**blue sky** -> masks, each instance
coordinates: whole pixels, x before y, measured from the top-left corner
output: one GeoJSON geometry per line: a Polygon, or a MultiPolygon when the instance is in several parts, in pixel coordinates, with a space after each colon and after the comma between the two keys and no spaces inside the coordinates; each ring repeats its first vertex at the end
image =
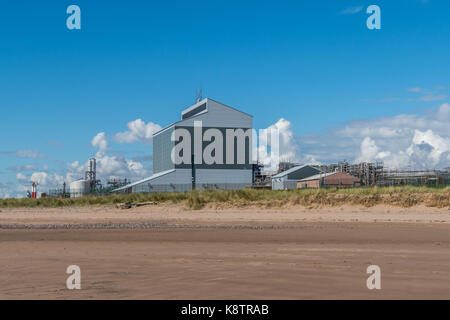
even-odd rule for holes
{"type": "Polygon", "coordinates": [[[45,1],[23,2],[3,0],[0,12],[0,104],[2,112],[0,119],[0,197],[23,195],[32,174],[37,173],[44,188],[78,176],[86,159],[100,152],[104,159],[104,177],[112,175],[130,175],[134,178],[151,173],[151,140],[141,134],[127,142],[117,140],[116,133],[129,131],[126,124],[141,118],[147,130],[179,120],[181,110],[192,104],[196,89],[203,87],[204,95],[254,115],[254,128],[264,128],[276,124],[286,132],[285,147],[291,158],[303,162],[319,162],[347,160],[383,160],[394,165],[408,161],[408,166],[449,167],[450,140],[448,123],[450,83],[450,2],[445,0],[347,1],[84,1],[45,1]],[[66,7],[76,3],[81,9],[81,30],[67,30],[66,25],[66,7]],[[366,26],[366,7],[376,3],[381,9],[381,30],[369,30],[366,26]],[[105,149],[93,146],[92,139],[101,131],[105,149]],[[344,143],[345,131],[355,133],[344,143]]]}

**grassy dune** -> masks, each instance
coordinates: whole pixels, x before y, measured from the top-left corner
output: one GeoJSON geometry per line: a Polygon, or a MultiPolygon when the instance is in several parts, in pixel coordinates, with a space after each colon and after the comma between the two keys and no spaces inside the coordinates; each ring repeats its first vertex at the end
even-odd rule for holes
{"type": "Polygon", "coordinates": [[[205,191],[193,191],[182,193],[136,194],[100,196],[89,196],[71,199],[56,199],[52,198],[32,199],[0,199],[0,208],[37,207],[97,206],[104,206],[131,201],[136,202],[155,201],[162,203],[182,204],[191,209],[200,209],[206,206],[225,207],[243,207],[247,206],[278,207],[300,205],[310,208],[322,206],[363,205],[368,207],[381,204],[403,207],[409,207],[420,204],[438,208],[450,207],[450,187],[438,188],[406,186],[402,187],[375,187],[344,189],[331,188],[327,189],[303,189],[283,191],[261,190],[205,191]]]}

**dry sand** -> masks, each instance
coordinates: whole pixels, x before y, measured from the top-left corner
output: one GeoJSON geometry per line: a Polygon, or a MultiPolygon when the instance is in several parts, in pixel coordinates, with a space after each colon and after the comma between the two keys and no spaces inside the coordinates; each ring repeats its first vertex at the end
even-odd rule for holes
{"type": "Polygon", "coordinates": [[[285,209],[263,209],[257,208],[191,211],[179,206],[150,206],[126,210],[111,208],[1,209],[0,217],[0,298],[7,299],[261,299],[450,299],[450,210],[419,207],[405,209],[381,206],[370,208],[354,207],[307,209],[301,207],[285,209]],[[366,267],[373,264],[380,265],[382,275],[382,290],[368,290],[366,286],[366,267]],[[82,290],[68,290],[65,285],[67,265],[81,266],[82,290]]]}

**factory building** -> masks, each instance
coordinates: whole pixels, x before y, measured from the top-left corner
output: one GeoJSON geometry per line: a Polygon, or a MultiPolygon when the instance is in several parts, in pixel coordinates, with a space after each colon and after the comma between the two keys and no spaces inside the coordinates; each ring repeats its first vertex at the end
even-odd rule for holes
{"type": "Polygon", "coordinates": [[[306,178],[300,180],[297,185],[297,188],[309,188],[332,187],[343,187],[341,188],[360,187],[360,179],[345,173],[339,172],[330,172],[328,173],[322,173],[306,178]]]}
{"type": "Polygon", "coordinates": [[[377,182],[378,185],[383,186],[398,186],[405,185],[428,186],[445,186],[450,185],[450,170],[443,169],[445,170],[410,170],[406,171],[388,170],[384,170],[380,178],[377,182]]]}
{"type": "Polygon", "coordinates": [[[72,182],[69,187],[70,193],[70,198],[75,198],[80,197],[91,194],[95,191],[100,182],[96,179],[96,158],[91,158],[88,162],[88,166],[84,179],[77,180],[72,182]]]}
{"type": "Polygon", "coordinates": [[[253,184],[252,142],[252,126],[253,116],[208,98],[205,98],[181,112],[181,120],[169,125],[153,135],[153,175],[147,178],[113,190],[113,192],[134,193],[167,192],[175,191],[182,192],[194,189],[205,190],[228,189],[242,189],[253,184]]]}
{"type": "Polygon", "coordinates": [[[301,166],[296,166],[289,169],[273,176],[272,179],[272,190],[285,190],[296,189],[298,181],[314,175],[322,173],[322,171],[309,165],[303,165],[301,166]]]}

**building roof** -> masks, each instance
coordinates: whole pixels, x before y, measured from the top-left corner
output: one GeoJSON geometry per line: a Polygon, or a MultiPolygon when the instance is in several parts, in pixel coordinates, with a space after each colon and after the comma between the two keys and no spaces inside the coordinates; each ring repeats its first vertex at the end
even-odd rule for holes
{"type": "MultiPolygon", "coordinates": [[[[221,105],[226,108],[239,112],[243,114],[252,118],[253,118],[253,116],[249,114],[232,107],[217,101],[210,98],[206,98],[202,100],[182,111],[182,115],[190,111],[203,104],[208,102],[208,100],[216,103],[221,105]]],[[[187,119],[182,119],[180,120],[175,122],[161,129],[153,134],[153,136],[157,135],[179,123],[187,119]]],[[[194,115],[191,117],[194,117],[205,113],[209,111],[207,109],[194,115]]]]}
{"type": "Polygon", "coordinates": [[[331,172],[327,173],[322,173],[299,180],[300,181],[308,181],[320,179],[337,174],[342,174],[353,177],[353,178],[357,179],[359,179],[355,177],[350,175],[350,174],[339,172],[331,172]]]}
{"type": "Polygon", "coordinates": [[[114,192],[121,191],[129,188],[142,183],[148,182],[154,179],[162,176],[175,171],[175,169],[171,169],[169,170],[168,170],[156,173],[149,177],[138,181],[124,186],[113,190],[111,191],[114,192]]]}
{"type": "Polygon", "coordinates": [[[237,111],[252,118],[253,118],[253,115],[250,114],[242,111],[230,106],[223,103],[210,98],[205,98],[205,100],[210,100],[215,102],[219,104],[235,111],[237,111]]]}
{"type": "Polygon", "coordinates": [[[296,166],[291,168],[287,170],[277,174],[272,177],[273,178],[280,178],[285,176],[291,173],[295,172],[300,169],[307,167],[315,168],[309,165],[299,165],[301,166],[296,166]]]}

